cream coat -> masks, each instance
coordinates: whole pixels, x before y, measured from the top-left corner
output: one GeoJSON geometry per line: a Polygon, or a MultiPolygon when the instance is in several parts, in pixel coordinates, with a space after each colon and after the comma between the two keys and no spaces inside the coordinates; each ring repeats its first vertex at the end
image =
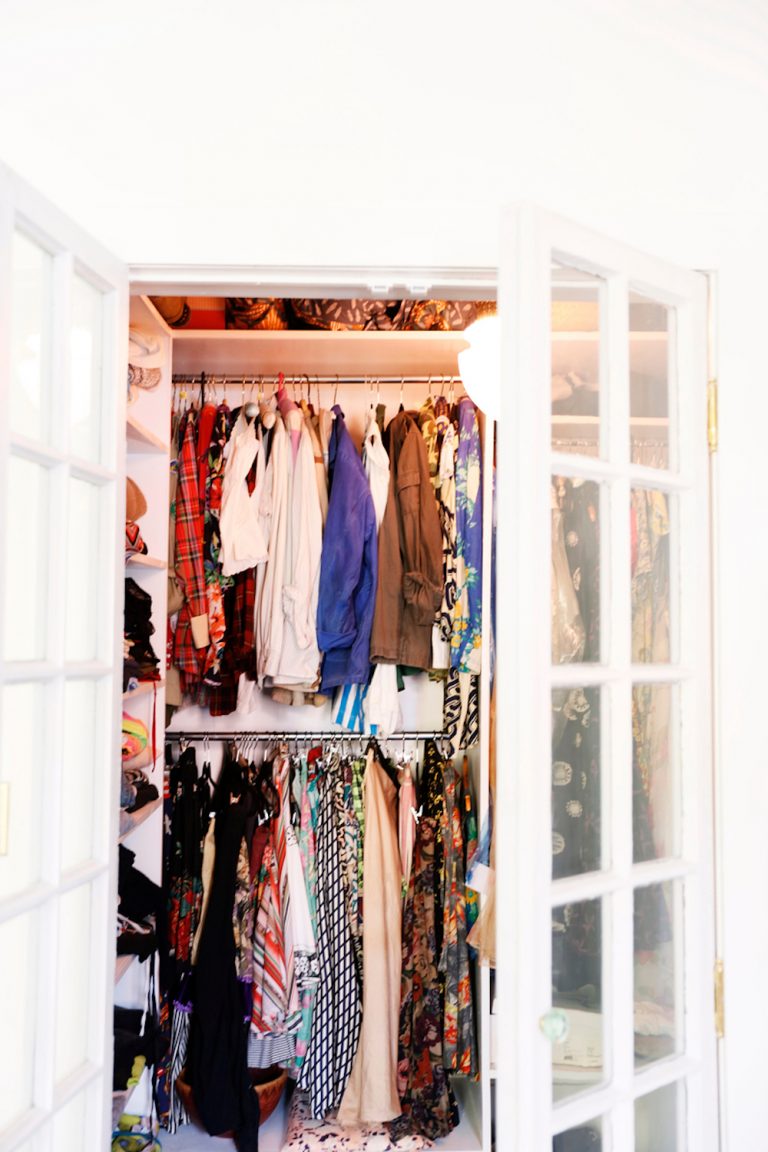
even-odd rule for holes
{"type": "Polygon", "coordinates": [[[230,438],[222,485],[222,500],[219,525],[221,541],[220,557],[224,576],[231,576],[264,562],[268,555],[266,540],[260,521],[259,510],[265,475],[264,457],[254,427],[248,424],[241,411],[230,438]],[[256,459],[256,482],[253,494],[249,493],[246,479],[253,465],[256,459]]]}
{"type": "Polygon", "coordinates": [[[264,499],[270,506],[269,558],[263,573],[257,573],[255,620],[258,686],[278,685],[309,688],[317,684],[320,661],[316,635],[316,619],[322,540],[322,519],[315,475],[314,452],[301,410],[295,409],[276,421],[264,488],[264,499]],[[298,431],[299,435],[294,459],[290,434],[298,431]]]}

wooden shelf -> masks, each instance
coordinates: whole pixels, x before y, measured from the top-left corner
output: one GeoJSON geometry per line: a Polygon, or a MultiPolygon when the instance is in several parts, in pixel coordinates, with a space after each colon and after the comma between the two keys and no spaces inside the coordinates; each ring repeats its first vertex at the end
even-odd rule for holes
{"type": "Polygon", "coordinates": [[[127,451],[164,454],[169,454],[169,444],[139,422],[132,414],[128,413],[126,420],[126,429],[127,451]]]}
{"type": "Polygon", "coordinates": [[[173,371],[179,374],[195,374],[203,370],[212,374],[252,374],[274,375],[281,371],[288,375],[312,374],[367,375],[458,375],[457,353],[469,345],[462,332],[345,331],[244,331],[238,330],[210,331],[182,330],[173,331],[173,371]]]}
{"type": "Polygon", "coordinates": [[[156,811],[162,807],[163,802],[162,797],[158,798],[148,803],[136,812],[131,815],[131,827],[119,836],[118,842],[123,843],[133,832],[150,818],[156,811]]]}
{"type": "Polygon", "coordinates": [[[142,554],[134,554],[127,557],[125,562],[127,567],[129,565],[156,570],[167,570],[167,562],[158,558],[142,554]]]}
{"type": "Polygon", "coordinates": [[[140,681],[137,688],[132,691],[127,691],[122,694],[123,701],[127,701],[153,692],[156,687],[158,691],[165,688],[165,681],[162,679],[155,681],[140,681]]]}

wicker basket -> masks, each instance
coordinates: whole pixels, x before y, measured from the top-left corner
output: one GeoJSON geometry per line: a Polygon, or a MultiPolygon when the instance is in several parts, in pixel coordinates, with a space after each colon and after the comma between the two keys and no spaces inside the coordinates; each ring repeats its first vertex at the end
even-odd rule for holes
{"type": "MultiPolygon", "coordinates": [[[[253,1069],[249,1070],[253,1082],[252,1087],[258,1098],[260,1110],[260,1125],[263,1125],[275,1109],[283,1093],[288,1077],[287,1071],[276,1066],[267,1070],[253,1069]],[[265,1074],[274,1073],[271,1079],[259,1083],[259,1078],[265,1074]]],[[[183,1069],[176,1081],[176,1087],[184,1107],[193,1123],[199,1127],[204,1128],[195,1104],[191,1087],[185,1077],[186,1069],[183,1069]]],[[[231,1132],[217,1134],[223,1138],[232,1139],[235,1134],[231,1132]]]]}

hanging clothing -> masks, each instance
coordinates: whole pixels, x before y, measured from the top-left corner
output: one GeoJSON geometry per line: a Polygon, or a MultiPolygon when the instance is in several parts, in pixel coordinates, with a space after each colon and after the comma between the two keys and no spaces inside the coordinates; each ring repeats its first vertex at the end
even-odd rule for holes
{"type": "MultiPolygon", "coordinates": [[[[474,792],[470,778],[468,758],[463,756],[461,800],[462,798],[462,832],[464,847],[464,873],[466,877],[468,867],[477,850],[478,840],[477,815],[474,792]]],[[[465,885],[465,896],[467,935],[477,921],[479,910],[479,901],[477,891],[465,885]]],[[[470,955],[475,956],[471,950],[470,955]]]]}
{"type": "Polygon", "coordinates": [[[196,683],[200,665],[200,649],[206,648],[209,642],[208,621],[202,551],[203,537],[196,451],[196,430],[192,414],[188,414],[181,433],[182,445],[180,454],[175,517],[176,545],[175,570],[184,598],[184,603],[180,609],[174,636],[174,663],[185,677],[190,675],[196,683]]]}
{"type": "Polygon", "coordinates": [[[318,950],[320,977],[315,1000],[310,1041],[304,1062],[299,1075],[298,1086],[309,1090],[311,1114],[320,1119],[339,1105],[349,1077],[357,1047],[361,1021],[361,995],[343,880],[346,864],[343,800],[336,787],[334,778],[339,772],[338,753],[329,753],[325,770],[319,781],[319,821],[317,843],[318,950]]]}
{"type": "Polygon", "coordinates": [[[368,731],[372,733],[385,735],[399,730],[402,726],[402,715],[399,697],[397,666],[393,664],[376,664],[374,668],[370,684],[363,700],[363,710],[368,731]]]}
{"type": "Polygon", "coordinates": [[[403,1114],[390,1125],[393,1136],[398,1139],[414,1132],[435,1140],[444,1137],[458,1125],[458,1109],[444,1064],[442,1036],[443,1014],[443,986],[437,967],[442,941],[442,900],[438,898],[442,873],[441,814],[443,799],[441,764],[434,742],[429,741],[425,753],[420,798],[424,807],[417,828],[413,867],[403,914],[401,998],[398,1053],[400,1100],[403,1114]]]}
{"type": "Polygon", "coordinates": [[[346,856],[346,865],[344,883],[347,899],[348,915],[358,967],[362,981],[363,927],[362,911],[363,903],[363,852],[365,821],[363,797],[363,777],[366,762],[361,758],[345,757],[342,761],[342,786],[346,856]]]}
{"type": "MultiPolygon", "coordinates": [[[[317,765],[322,749],[313,749],[301,760],[299,785],[301,798],[300,809],[300,829],[298,839],[304,876],[306,885],[310,922],[314,938],[318,942],[317,900],[317,870],[316,843],[319,809],[318,774],[317,765]]],[[[301,1020],[297,1034],[294,1066],[296,1073],[300,1070],[304,1062],[310,1037],[315,998],[317,993],[317,981],[305,983],[301,990],[301,1020]]],[[[318,955],[318,977],[320,968],[318,955]]]]}
{"type": "Polygon", "coordinates": [[[375,604],[378,557],[376,518],[372,496],[365,472],[346,426],[341,408],[335,404],[329,454],[330,499],[321,559],[317,623],[318,644],[325,654],[322,671],[321,691],[325,692],[342,684],[367,683],[370,671],[370,642],[375,604]]]}
{"type": "Polygon", "coordinates": [[[429,395],[418,409],[417,419],[425,446],[430,477],[434,488],[437,489],[439,485],[439,458],[440,452],[438,430],[435,415],[435,408],[433,398],[429,395]]]}
{"type": "Polygon", "coordinates": [[[208,1132],[213,1135],[234,1130],[240,1152],[258,1152],[259,1100],[251,1088],[247,1070],[247,1027],[244,1023],[242,991],[235,970],[235,945],[232,923],[236,870],[245,822],[245,806],[239,803],[230,805],[218,814],[216,822],[216,849],[211,891],[194,973],[194,1011],[191,1024],[188,1055],[188,1074],[197,1109],[208,1132]]]}
{"type": "Polygon", "coordinates": [[[482,624],[483,514],[481,448],[476,409],[471,400],[465,396],[458,403],[458,445],[456,462],[456,600],[454,604],[451,665],[461,671],[476,674],[481,671],[482,624]]]}
{"type": "Polygon", "coordinates": [[[264,599],[262,603],[262,628],[267,640],[266,651],[259,653],[260,675],[272,685],[300,689],[317,689],[321,656],[317,645],[316,625],[322,542],[322,520],[315,479],[313,451],[301,410],[294,407],[284,420],[284,435],[278,443],[279,421],[275,425],[268,469],[274,465],[274,480],[272,492],[272,520],[264,599]]]}
{"type": "Polygon", "coordinates": [[[222,573],[227,577],[264,562],[268,557],[267,545],[259,515],[259,509],[266,470],[256,425],[248,423],[242,409],[231,433],[227,448],[222,488],[220,521],[222,573]],[[251,493],[246,479],[256,463],[256,485],[251,493]]]}
{"type": "Polygon", "coordinates": [[[389,459],[382,440],[381,430],[377,421],[375,412],[372,408],[368,414],[362,449],[362,462],[368,481],[374,506],[377,532],[382,523],[388,498],[390,465],[389,459]]]}
{"type": "Polygon", "coordinates": [[[224,600],[224,592],[231,584],[231,578],[223,575],[221,558],[221,535],[220,522],[222,499],[224,452],[230,429],[230,413],[227,405],[221,405],[216,411],[208,449],[204,491],[205,497],[204,520],[204,565],[208,606],[210,644],[202,671],[203,680],[207,685],[216,686],[221,682],[221,670],[227,635],[224,600]]]}
{"type": "Polygon", "coordinates": [[[442,818],[442,834],[445,876],[445,897],[443,907],[443,948],[438,969],[444,974],[445,986],[443,1032],[443,1059],[446,1069],[473,1078],[478,1075],[478,1064],[473,1003],[467,941],[467,924],[465,894],[464,845],[462,833],[461,782],[454,764],[447,760],[443,765],[444,795],[442,818]]]}
{"type": "Polygon", "coordinates": [[[417,807],[416,800],[416,790],[410,767],[406,765],[403,772],[399,795],[399,804],[398,827],[402,882],[402,897],[404,902],[407,895],[411,873],[416,830],[417,807]]]}
{"type": "Polygon", "coordinates": [[[401,969],[401,904],[400,867],[396,820],[396,788],[370,749],[365,766],[364,785],[365,827],[364,841],[363,900],[365,912],[363,923],[363,1004],[362,1025],[355,1059],[338,1114],[338,1120],[343,1125],[390,1120],[400,1115],[397,1079],[399,1004],[401,969]]]}
{"type": "Polygon", "coordinates": [[[433,625],[432,650],[433,668],[446,669],[450,667],[455,605],[457,596],[456,579],[456,458],[458,441],[454,424],[446,418],[444,422],[439,458],[437,496],[442,538],[442,571],[443,589],[438,618],[433,625]]]}
{"type": "Polygon", "coordinates": [[[354,685],[343,685],[337,688],[334,694],[332,710],[332,722],[352,732],[364,733],[366,724],[364,706],[368,688],[368,684],[356,684],[354,685]]]}
{"type": "Polygon", "coordinates": [[[397,663],[426,670],[431,666],[431,636],[433,619],[442,597],[442,543],[439,519],[429,472],[424,441],[414,420],[405,412],[399,412],[388,427],[390,454],[390,485],[386,508],[379,535],[379,570],[371,648],[372,662],[397,663]]]}
{"type": "Polygon", "coordinates": [[[323,528],[325,527],[328,511],[328,467],[327,456],[324,452],[320,437],[318,422],[306,400],[301,400],[301,407],[312,447],[315,470],[315,477],[317,488],[323,528]]]}
{"type": "Polygon", "coordinates": [[[443,736],[451,756],[455,756],[459,751],[476,745],[480,739],[479,722],[479,677],[453,668],[448,673],[444,682],[443,727],[443,736]]]}

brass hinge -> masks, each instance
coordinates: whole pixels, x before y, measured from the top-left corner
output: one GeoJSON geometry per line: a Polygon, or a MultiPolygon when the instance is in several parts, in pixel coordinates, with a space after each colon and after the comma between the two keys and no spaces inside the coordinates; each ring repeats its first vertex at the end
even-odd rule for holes
{"type": "Polygon", "coordinates": [[[716,959],[714,969],[714,995],[715,1025],[716,1035],[718,1039],[723,1039],[725,1030],[724,1015],[724,962],[720,959],[716,959]]]}
{"type": "Polygon", "coordinates": [[[718,421],[718,383],[717,379],[709,379],[707,389],[707,437],[709,452],[713,453],[718,451],[719,426],[718,421]]]}

